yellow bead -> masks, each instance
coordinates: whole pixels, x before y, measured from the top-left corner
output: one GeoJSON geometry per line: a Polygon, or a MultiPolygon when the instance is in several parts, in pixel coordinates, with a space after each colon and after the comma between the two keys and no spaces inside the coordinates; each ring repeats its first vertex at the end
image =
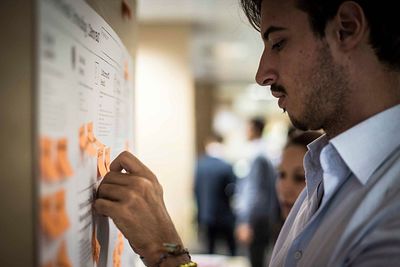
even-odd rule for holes
{"type": "Polygon", "coordinates": [[[182,264],[178,267],[197,267],[197,263],[193,262],[189,262],[189,263],[182,264]]]}

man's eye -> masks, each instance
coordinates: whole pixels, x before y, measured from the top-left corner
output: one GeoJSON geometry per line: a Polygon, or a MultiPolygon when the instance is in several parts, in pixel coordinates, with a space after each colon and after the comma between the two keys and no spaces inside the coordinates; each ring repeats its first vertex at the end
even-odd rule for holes
{"type": "Polygon", "coordinates": [[[273,50],[279,51],[282,50],[283,47],[285,43],[285,40],[283,39],[273,44],[271,48],[273,50]]]}

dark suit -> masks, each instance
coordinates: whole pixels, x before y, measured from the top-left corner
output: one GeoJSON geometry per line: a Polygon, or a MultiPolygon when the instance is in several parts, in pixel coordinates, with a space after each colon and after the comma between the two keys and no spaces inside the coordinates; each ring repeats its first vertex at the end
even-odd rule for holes
{"type": "Polygon", "coordinates": [[[236,247],[233,234],[234,229],[235,219],[230,203],[231,199],[233,195],[236,178],[232,170],[232,166],[220,159],[204,155],[198,160],[195,173],[195,194],[197,202],[198,212],[198,219],[199,227],[203,227],[207,233],[208,253],[214,253],[215,245],[216,240],[220,238],[225,239],[228,245],[231,255],[236,255],[236,247]]]}

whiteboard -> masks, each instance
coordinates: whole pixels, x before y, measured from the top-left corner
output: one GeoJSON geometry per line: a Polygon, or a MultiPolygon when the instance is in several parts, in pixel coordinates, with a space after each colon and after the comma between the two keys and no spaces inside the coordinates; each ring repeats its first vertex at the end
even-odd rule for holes
{"type": "Polygon", "coordinates": [[[39,205],[38,254],[40,266],[111,266],[135,266],[136,256],[132,251],[128,242],[109,219],[93,214],[92,207],[94,193],[102,178],[108,170],[110,162],[121,152],[125,150],[132,151],[134,95],[133,64],[131,57],[115,32],[97,13],[81,0],[39,0],[37,7],[38,16],[37,31],[37,105],[38,109],[36,115],[39,153],[38,200],[39,205]]]}

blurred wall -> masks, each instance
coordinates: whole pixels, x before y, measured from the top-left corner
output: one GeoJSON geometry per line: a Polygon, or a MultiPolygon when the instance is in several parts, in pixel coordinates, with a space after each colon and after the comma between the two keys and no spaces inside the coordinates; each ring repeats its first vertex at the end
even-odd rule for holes
{"type": "Polygon", "coordinates": [[[3,25],[0,42],[0,71],[1,75],[0,84],[0,145],[1,149],[0,160],[1,185],[0,194],[0,237],[0,266],[31,266],[35,260],[34,241],[34,214],[33,209],[34,205],[33,198],[34,191],[33,170],[33,134],[34,130],[33,115],[33,87],[34,79],[33,66],[34,15],[33,11],[34,1],[18,0],[6,0],[0,2],[0,25],[3,25]]]}
{"type": "Polygon", "coordinates": [[[136,141],[136,153],[143,162],[154,171],[164,188],[164,200],[177,229],[184,241],[186,246],[190,246],[190,240],[193,240],[193,229],[191,224],[193,216],[193,205],[192,186],[195,148],[194,139],[194,82],[190,65],[190,26],[181,24],[165,24],[159,25],[139,25],[139,36],[136,71],[136,141]]]}
{"type": "Polygon", "coordinates": [[[204,142],[208,136],[213,132],[212,125],[216,101],[215,97],[216,87],[214,83],[210,82],[196,82],[195,99],[196,130],[196,154],[201,155],[204,151],[204,142]]]}

